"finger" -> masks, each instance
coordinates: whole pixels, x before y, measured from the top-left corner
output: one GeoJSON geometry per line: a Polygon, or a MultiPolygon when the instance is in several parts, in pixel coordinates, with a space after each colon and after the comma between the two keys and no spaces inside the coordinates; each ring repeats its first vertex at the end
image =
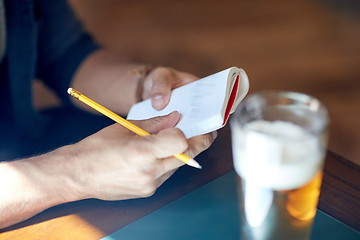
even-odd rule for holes
{"type": "Polygon", "coordinates": [[[150,167],[156,172],[155,176],[160,176],[164,173],[179,167],[184,163],[173,156],[176,154],[183,153],[188,147],[187,141],[184,135],[180,130],[175,128],[172,128],[161,131],[159,134],[132,138],[131,141],[128,141],[126,147],[129,150],[124,154],[128,154],[124,157],[127,159],[131,159],[132,163],[140,163],[142,169],[146,169],[150,167]]]}
{"type": "Polygon", "coordinates": [[[173,89],[197,80],[198,78],[191,74],[183,72],[180,72],[170,68],[158,68],[152,75],[152,85],[150,94],[152,105],[155,109],[160,110],[164,108],[168,103],[170,99],[171,91],[173,89]]]}
{"type": "Polygon", "coordinates": [[[178,81],[180,84],[176,86],[173,87],[175,88],[185,85],[194,81],[198,80],[199,78],[194,75],[184,72],[178,72],[178,78],[180,78],[180,81],[178,81]]]}
{"type": "Polygon", "coordinates": [[[180,119],[180,113],[176,111],[173,112],[164,116],[155,117],[150,119],[144,120],[135,120],[131,121],[132,123],[150,133],[151,134],[158,133],[158,132],[167,128],[174,128],[180,119]]]}
{"type": "Polygon", "coordinates": [[[154,109],[160,110],[164,108],[168,103],[170,99],[171,89],[172,91],[172,86],[176,85],[178,80],[173,72],[161,69],[160,69],[152,76],[153,78],[152,85],[150,93],[151,102],[154,109]]]}
{"type": "Polygon", "coordinates": [[[166,172],[175,170],[185,165],[185,163],[177,158],[173,156],[172,157],[166,158],[160,160],[161,162],[162,171],[166,172]]]}
{"type": "Polygon", "coordinates": [[[175,128],[170,128],[161,131],[155,135],[147,136],[147,140],[150,145],[151,153],[155,158],[160,159],[171,157],[176,154],[183,153],[188,147],[188,143],[183,133],[179,129],[175,128]]]}
{"type": "Polygon", "coordinates": [[[194,158],[196,156],[203,151],[210,147],[212,143],[213,143],[217,136],[217,132],[215,131],[210,133],[193,137],[189,139],[188,140],[188,146],[189,146],[186,152],[185,153],[194,158]]]}

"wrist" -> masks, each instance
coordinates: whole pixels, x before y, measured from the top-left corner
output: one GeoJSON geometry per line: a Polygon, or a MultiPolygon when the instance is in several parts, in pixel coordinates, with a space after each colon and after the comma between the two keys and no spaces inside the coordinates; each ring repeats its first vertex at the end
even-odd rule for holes
{"type": "Polygon", "coordinates": [[[78,158],[82,156],[76,148],[75,149],[76,144],[69,145],[64,146],[52,152],[53,156],[50,156],[51,161],[52,162],[48,164],[53,164],[52,170],[46,172],[51,174],[52,171],[54,176],[56,173],[56,175],[53,179],[53,185],[58,189],[59,193],[53,193],[63,202],[70,202],[80,200],[87,198],[86,190],[84,189],[82,179],[83,170],[78,163],[78,158]]]}
{"type": "Polygon", "coordinates": [[[24,167],[30,169],[29,174],[30,178],[33,179],[33,184],[36,189],[43,200],[49,204],[49,207],[63,203],[81,200],[83,195],[77,180],[79,174],[75,167],[71,163],[72,157],[71,152],[71,145],[69,145],[36,157],[24,160],[24,167]]]}
{"type": "Polygon", "coordinates": [[[155,69],[156,69],[156,66],[152,65],[145,65],[140,68],[131,70],[131,73],[137,76],[137,86],[135,94],[135,98],[136,102],[139,102],[144,100],[143,98],[144,82],[145,80],[151,72],[155,69]]]}

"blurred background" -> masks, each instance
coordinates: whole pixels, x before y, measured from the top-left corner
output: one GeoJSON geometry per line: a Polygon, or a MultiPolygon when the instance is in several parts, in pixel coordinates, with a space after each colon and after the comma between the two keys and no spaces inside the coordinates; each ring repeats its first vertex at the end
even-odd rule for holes
{"type": "Polygon", "coordinates": [[[332,120],[331,124],[329,149],[334,151],[360,165],[360,0],[300,0],[296,1],[280,0],[269,1],[265,0],[240,1],[232,0],[184,0],[180,1],[158,0],[70,0],[71,4],[86,28],[98,42],[135,61],[169,66],[181,70],[203,77],[232,66],[242,67],[247,73],[251,83],[250,92],[256,92],[262,90],[287,90],[303,92],[317,97],[329,108],[332,120]]]}

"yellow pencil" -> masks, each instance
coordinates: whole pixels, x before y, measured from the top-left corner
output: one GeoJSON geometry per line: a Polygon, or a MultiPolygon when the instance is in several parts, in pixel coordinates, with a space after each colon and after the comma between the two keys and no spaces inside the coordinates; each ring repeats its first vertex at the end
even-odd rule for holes
{"type": "MultiPolygon", "coordinates": [[[[78,91],[72,88],[69,88],[67,92],[72,96],[76,98],[89,106],[115,121],[128,129],[133,132],[141,136],[147,135],[151,135],[149,133],[140,128],[109,110],[82,94],[78,91]]],[[[199,163],[189,156],[183,153],[179,154],[174,155],[174,158],[175,157],[182,161],[187,165],[201,169],[202,168],[199,164],[199,163]]]]}

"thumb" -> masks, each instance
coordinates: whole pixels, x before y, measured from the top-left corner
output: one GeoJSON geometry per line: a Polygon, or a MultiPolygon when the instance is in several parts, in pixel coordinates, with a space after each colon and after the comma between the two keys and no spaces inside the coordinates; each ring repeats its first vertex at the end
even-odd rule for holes
{"type": "Polygon", "coordinates": [[[180,113],[176,111],[164,116],[155,117],[150,119],[142,120],[136,120],[130,121],[133,123],[151,134],[155,134],[164,129],[171,128],[175,127],[178,122],[179,122],[180,118],[180,113]]]}

